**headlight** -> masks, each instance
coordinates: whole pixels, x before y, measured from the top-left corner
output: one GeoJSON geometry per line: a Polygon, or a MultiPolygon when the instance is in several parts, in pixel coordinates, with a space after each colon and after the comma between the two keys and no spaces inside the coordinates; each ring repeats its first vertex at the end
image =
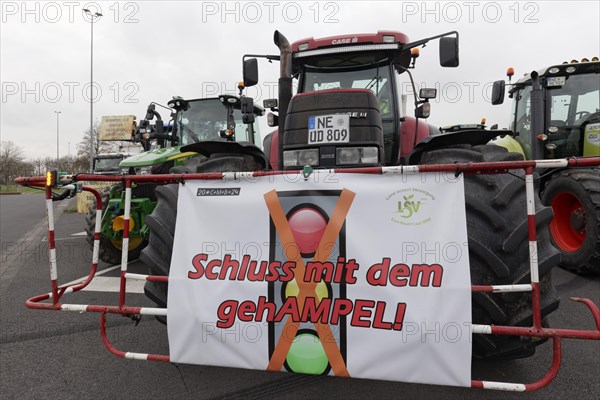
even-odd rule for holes
{"type": "Polygon", "coordinates": [[[304,166],[306,165],[313,166],[317,166],[319,163],[319,153],[318,149],[305,149],[301,150],[292,150],[283,152],[283,161],[284,167],[304,166]]]}
{"type": "Polygon", "coordinates": [[[378,164],[378,149],[374,147],[344,147],[337,149],[337,155],[336,164],[339,165],[364,164],[378,164]]]}

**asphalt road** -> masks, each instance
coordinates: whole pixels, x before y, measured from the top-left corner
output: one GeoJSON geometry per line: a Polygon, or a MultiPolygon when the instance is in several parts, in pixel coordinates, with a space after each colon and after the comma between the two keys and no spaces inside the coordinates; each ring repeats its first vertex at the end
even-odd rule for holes
{"type": "Polygon", "coordinates": [[[0,195],[0,214],[2,223],[0,225],[0,234],[2,243],[14,243],[20,239],[27,233],[31,231],[33,227],[41,222],[45,215],[45,200],[43,192],[41,190],[39,194],[15,195],[0,195]]]}
{"type": "MultiPolygon", "coordinates": [[[[288,374],[214,367],[122,360],[106,351],[100,339],[98,321],[100,315],[28,310],[24,306],[24,299],[50,290],[49,280],[43,198],[37,195],[0,196],[2,236],[2,265],[0,301],[0,394],[3,399],[72,398],[145,398],[277,398],[296,399],[319,398],[361,399],[368,398],[512,399],[518,397],[526,399],[568,398],[593,399],[600,397],[600,342],[569,340],[563,341],[563,364],[557,378],[544,390],[524,394],[368,380],[288,374]]],[[[84,220],[82,215],[61,212],[67,205],[66,201],[57,205],[56,231],[60,282],[67,282],[86,275],[91,254],[82,235],[84,220]]],[[[594,329],[594,322],[585,307],[567,300],[569,296],[588,297],[600,305],[600,278],[580,277],[556,268],[554,274],[555,284],[562,296],[561,308],[551,316],[551,324],[556,327],[594,329]]],[[[129,319],[112,315],[107,323],[110,338],[121,350],[164,354],[168,353],[166,328],[151,318],[144,318],[137,326],[129,319]]],[[[473,378],[515,382],[533,382],[544,375],[551,362],[551,345],[547,343],[539,348],[535,356],[527,359],[492,363],[473,362],[473,378]]],[[[70,301],[85,304],[117,304],[117,294],[104,288],[79,294],[70,301]]],[[[139,291],[139,287],[132,287],[127,304],[153,306],[139,291]]],[[[139,262],[131,264],[131,272],[146,273],[146,267],[139,262]]],[[[102,275],[108,283],[117,275],[116,269],[102,275]]],[[[101,268],[105,271],[111,267],[102,264],[101,268]]]]}

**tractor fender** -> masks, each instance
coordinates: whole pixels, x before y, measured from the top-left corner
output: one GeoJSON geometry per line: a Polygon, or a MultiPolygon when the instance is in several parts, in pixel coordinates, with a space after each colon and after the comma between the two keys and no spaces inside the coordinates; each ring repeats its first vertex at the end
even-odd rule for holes
{"type": "MultiPolygon", "coordinates": [[[[433,130],[424,119],[417,119],[410,116],[403,117],[403,120],[400,129],[400,157],[405,157],[415,148],[415,143],[419,143],[429,136],[433,136],[440,133],[433,130]],[[415,141],[415,133],[417,138],[415,141]]],[[[396,160],[396,162],[392,164],[397,164],[401,160],[396,160]]]]}
{"type": "Polygon", "coordinates": [[[194,152],[202,155],[208,158],[214,154],[232,154],[247,155],[253,157],[263,169],[268,165],[268,159],[260,148],[250,142],[241,142],[207,141],[204,141],[180,147],[182,152],[194,152]]]}
{"type": "Polygon", "coordinates": [[[495,145],[506,148],[510,152],[518,153],[522,155],[524,159],[528,159],[526,155],[525,150],[519,141],[516,140],[512,135],[506,134],[507,135],[500,136],[493,139],[488,144],[495,145]]]}
{"type": "Polygon", "coordinates": [[[478,129],[471,129],[431,136],[428,136],[421,140],[407,158],[409,166],[419,164],[422,154],[430,151],[436,149],[446,148],[453,145],[462,144],[466,144],[474,146],[486,144],[495,137],[506,133],[506,131],[478,129]]]}

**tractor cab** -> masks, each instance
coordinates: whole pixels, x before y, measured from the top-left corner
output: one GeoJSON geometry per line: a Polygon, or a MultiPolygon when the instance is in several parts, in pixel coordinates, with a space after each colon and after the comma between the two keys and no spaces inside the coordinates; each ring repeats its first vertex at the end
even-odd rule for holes
{"type": "MultiPolygon", "coordinates": [[[[515,133],[515,139],[522,148],[526,158],[559,158],[578,156],[598,156],[600,152],[600,61],[595,57],[591,62],[586,59],[552,66],[525,76],[510,87],[509,97],[513,99],[509,129],[515,133]],[[539,81],[542,101],[538,112],[540,126],[533,130],[532,94],[535,81],[539,81]],[[535,157],[532,150],[538,145],[540,153],[535,157]]],[[[503,80],[495,83],[498,94],[495,104],[501,104],[503,80]]]]}
{"type": "MultiPolygon", "coordinates": [[[[367,147],[361,149],[353,144],[354,150],[342,150],[340,146],[338,152],[342,158],[335,164],[346,165],[348,157],[357,159],[356,164],[367,164],[376,165],[382,161],[389,164],[392,159],[397,159],[399,150],[400,112],[398,94],[396,87],[396,75],[404,72],[411,65],[411,49],[403,50],[402,46],[409,42],[408,37],[400,32],[380,32],[373,34],[333,37],[318,39],[309,38],[292,43],[293,62],[292,67],[293,75],[298,78],[298,93],[318,93],[326,91],[345,89],[370,90],[374,96],[376,108],[381,119],[381,127],[383,146],[381,155],[375,154],[367,147]],[[352,156],[350,152],[357,153],[352,156]]],[[[335,107],[335,96],[349,97],[340,92],[336,95],[323,93],[323,96],[333,97],[332,102],[335,107]]],[[[362,117],[350,114],[350,119],[357,120],[362,117]]],[[[326,148],[323,155],[328,156],[326,148]]],[[[284,144],[289,140],[286,136],[284,144]]]]}
{"type": "MultiPolygon", "coordinates": [[[[281,143],[278,136],[279,153],[269,145],[274,139],[264,144],[273,168],[299,169],[306,165],[321,167],[399,165],[423,138],[439,133],[437,128],[428,126],[423,120],[429,116],[430,106],[428,100],[435,97],[435,89],[426,89],[417,94],[410,69],[414,69],[419,47],[435,39],[440,39],[440,64],[445,67],[458,67],[458,32],[452,32],[412,42],[402,32],[380,31],[374,34],[362,34],[314,39],[308,38],[289,44],[283,35],[276,31],[275,40],[281,52],[280,56],[251,56],[281,60],[281,69],[279,101],[270,100],[268,108],[279,111],[278,116],[269,118],[282,134],[281,143]],[[399,91],[397,87],[397,75],[407,72],[412,83],[416,107],[414,117],[401,114],[399,91]],[[298,95],[291,97],[291,78],[298,79],[298,95]],[[370,133],[365,131],[365,123],[373,128],[370,133]],[[372,119],[380,119],[376,124],[372,119]]],[[[257,83],[256,58],[244,60],[244,81],[253,84],[257,83]]]]}
{"type": "MultiPolygon", "coordinates": [[[[241,102],[239,97],[231,95],[222,95],[217,98],[197,99],[186,101],[186,106],[180,108],[175,117],[175,131],[180,135],[180,144],[185,145],[205,141],[239,141],[255,143],[255,139],[260,136],[258,123],[244,123],[241,111],[241,102]]],[[[264,115],[264,109],[258,106],[254,106],[254,115],[259,116],[264,115]]]]}
{"type": "Polygon", "coordinates": [[[129,156],[128,154],[114,153],[108,153],[102,154],[102,153],[96,155],[93,160],[93,174],[112,175],[118,175],[122,173],[122,170],[119,165],[121,161],[129,156]]]}
{"type": "MultiPolygon", "coordinates": [[[[160,173],[165,168],[180,164],[198,153],[180,150],[183,146],[210,141],[235,141],[255,143],[260,135],[259,127],[257,122],[245,123],[241,111],[241,99],[233,95],[222,95],[215,98],[185,100],[179,97],[175,97],[168,102],[168,107],[162,106],[170,111],[170,121],[165,124],[156,109],[156,103],[152,103],[148,108],[146,118],[140,121],[136,135],[136,140],[140,142],[146,151],[126,159],[121,162],[120,166],[144,173],[160,173]],[[155,124],[150,124],[153,119],[155,124]]],[[[261,117],[264,113],[264,108],[255,105],[252,110],[253,115],[261,117]]]]}

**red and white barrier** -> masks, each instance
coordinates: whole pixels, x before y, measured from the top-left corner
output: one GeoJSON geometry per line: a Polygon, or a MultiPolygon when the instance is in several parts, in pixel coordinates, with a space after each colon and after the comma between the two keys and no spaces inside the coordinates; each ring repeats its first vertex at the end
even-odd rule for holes
{"type": "MultiPolygon", "coordinates": [[[[576,298],[571,300],[585,304],[591,312],[595,322],[596,330],[580,330],[542,327],[541,318],[535,206],[535,194],[533,173],[536,168],[559,168],[600,166],[600,156],[555,160],[476,163],[341,169],[330,170],[331,173],[392,174],[414,174],[426,172],[449,172],[469,174],[496,174],[521,169],[525,171],[525,186],[527,202],[529,254],[531,280],[530,284],[472,286],[472,292],[500,293],[515,292],[532,292],[533,327],[486,325],[472,325],[472,333],[483,334],[524,336],[544,338],[551,338],[553,343],[553,361],[546,375],[538,381],[530,384],[512,383],[472,380],[471,387],[476,388],[523,392],[538,390],[548,385],[555,377],[559,370],[562,356],[561,339],[600,340],[600,309],[588,299],[576,298]]],[[[256,172],[244,172],[127,176],[77,175],[77,181],[125,181],[126,191],[119,299],[118,306],[102,305],[68,304],[60,303],[62,296],[80,291],[92,281],[97,271],[101,222],[103,206],[101,197],[95,189],[87,187],[82,188],[94,194],[97,204],[96,222],[91,270],[85,282],[66,286],[58,286],[58,271],[54,235],[54,219],[52,203],[52,187],[46,187],[46,204],[48,224],[49,262],[51,285],[51,292],[36,296],[26,301],[27,308],[75,312],[100,312],[101,335],[104,345],[112,353],[124,359],[170,362],[169,356],[165,355],[134,353],[117,350],[108,340],[106,333],[106,314],[167,316],[167,310],[162,308],[131,307],[126,305],[126,279],[168,282],[168,277],[127,273],[128,247],[132,183],[151,182],[161,184],[172,184],[193,180],[236,180],[260,176],[287,174],[301,174],[301,171],[260,171],[256,172]]],[[[17,183],[22,185],[44,187],[45,177],[17,178],[17,183]]]]}

